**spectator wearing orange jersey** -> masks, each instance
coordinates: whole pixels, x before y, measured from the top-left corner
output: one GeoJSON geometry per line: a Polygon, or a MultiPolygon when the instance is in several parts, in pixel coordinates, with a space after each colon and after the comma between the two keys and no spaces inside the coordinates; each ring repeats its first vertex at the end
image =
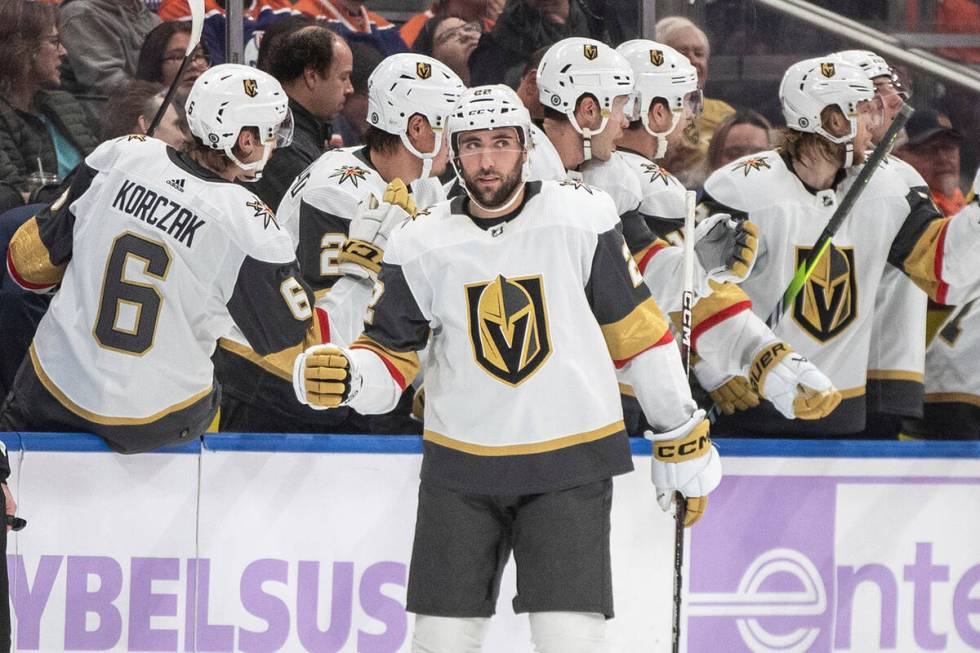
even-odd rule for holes
{"type": "MultiPolygon", "coordinates": [[[[331,28],[349,42],[365,42],[371,44],[385,57],[408,50],[398,31],[394,25],[381,16],[367,9],[364,2],[360,0],[317,0],[322,9],[321,17],[325,19],[331,28]]],[[[287,3],[292,0],[276,0],[287,3]]]]}

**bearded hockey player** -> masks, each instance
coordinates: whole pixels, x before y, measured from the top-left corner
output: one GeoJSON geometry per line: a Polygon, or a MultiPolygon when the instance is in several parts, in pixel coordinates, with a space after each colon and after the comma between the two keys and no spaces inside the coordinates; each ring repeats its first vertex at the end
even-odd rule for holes
{"type": "Polygon", "coordinates": [[[678,349],[618,230],[618,217],[608,196],[577,182],[525,182],[530,117],[513,92],[500,86],[468,89],[449,122],[450,156],[467,194],[421,213],[391,233],[365,331],[350,348],[312,348],[297,360],[294,377],[298,399],[316,406],[348,405],[363,413],[388,411],[421,367],[417,352],[427,346],[424,450],[415,541],[408,588],[408,610],[417,614],[412,651],[434,653],[478,653],[495,607],[500,574],[511,551],[515,552],[520,590],[514,609],[530,613],[532,639],[541,653],[592,653],[602,643],[605,619],[613,615],[609,551],[611,478],[633,468],[617,390],[616,367],[632,382],[650,423],[656,427],[652,478],[667,510],[674,488],[683,493],[696,521],[721,477],[719,457],[707,435],[708,424],[690,397],[678,349]]]}
{"type": "MultiPolygon", "coordinates": [[[[579,167],[585,182],[610,194],[616,204],[626,239],[658,304],[679,315],[682,289],[678,270],[683,251],[656,237],[650,227],[669,233],[683,224],[685,188],[647,157],[663,155],[673,134],[675,141],[698,110],[700,99],[695,68],[678,52],[650,41],[630,41],[617,52],[597,41],[569,38],[553,46],[543,57],[538,80],[542,103],[551,96],[550,106],[562,107],[564,121],[552,116],[545,129],[557,134],[557,148],[570,163],[577,152],[592,154],[579,167]],[[616,143],[624,137],[642,153],[616,151],[616,143]],[[620,81],[629,78],[634,86],[628,90],[620,81]],[[600,106],[610,107],[607,119],[600,106]],[[596,129],[595,117],[603,119],[596,129]]],[[[719,214],[701,221],[695,247],[704,280],[712,279],[712,286],[702,285],[693,313],[692,348],[715,365],[709,388],[721,399],[729,399],[727,382],[757,364],[770,397],[787,418],[822,418],[840,401],[828,379],[801,356],[790,353],[778,359],[768,354],[775,347],[786,347],[750,312],[750,300],[733,284],[748,272],[754,253],[754,225],[719,214]]]]}
{"type": "MultiPolygon", "coordinates": [[[[926,331],[927,295],[896,267],[886,266],[875,300],[875,308],[870,345],[866,387],[867,421],[864,437],[894,439],[900,431],[902,418],[917,418],[922,416],[926,331]]],[[[864,50],[848,50],[831,55],[861,68],[874,85],[876,94],[882,101],[885,119],[872,130],[872,142],[877,145],[910,94],[899,74],[877,53],[864,50]]],[[[926,182],[912,166],[890,154],[883,164],[894,169],[906,184],[906,193],[929,192],[926,182]]],[[[857,174],[862,166],[853,166],[848,174],[857,174]]]]}
{"type": "MultiPolygon", "coordinates": [[[[384,219],[399,213],[375,212],[351,227],[354,216],[365,211],[369,198],[382,199],[388,183],[400,180],[416,191],[410,199],[406,189],[389,196],[410,212],[416,201],[423,206],[444,199],[436,177],[446,169],[447,156],[441,140],[445,122],[465,86],[447,66],[429,57],[408,53],[389,56],[376,68],[369,79],[368,120],[364,146],[328,151],[297,177],[280,204],[277,217],[281,226],[292,236],[305,281],[315,290],[329,321],[329,341],[346,346],[360,333],[387,235],[395,223],[384,219]]],[[[293,353],[283,363],[256,355],[238,335],[221,340],[215,363],[224,387],[220,429],[229,431],[344,432],[415,430],[417,426],[406,418],[371,418],[371,424],[345,408],[321,413],[294,402],[290,376],[293,353]]]]}
{"type": "Polygon", "coordinates": [[[130,454],[198,437],[211,422],[219,402],[210,359],[218,339],[236,325],[254,350],[266,355],[303,343],[321,342],[319,319],[314,320],[313,295],[300,276],[290,238],[277,224],[271,210],[246,189],[232,182],[257,176],[274,148],[290,139],[288,99],[276,79],[250,67],[228,64],[213,67],[196,80],[185,105],[194,140],[187,153],[179,153],[156,139],[133,135],[104,143],[80,167],[67,195],[24,224],[11,241],[7,263],[11,277],[26,288],[42,292],[61,285],[41,323],[0,418],[2,430],[87,431],[103,436],[114,450],[130,454]]]}
{"type": "MultiPolygon", "coordinates": [[[[885,165],[877,169],[812,276],[775,333],[820,367],[841,391],[843,402],[827,418],[811,422],[789,421],[764,404],[724,420],[721,429],[741,435],[843,437],[860,435],[865,425],[865,383],[875,298],[886,264],[897,267],[933,298],[967,297],[979,271],[965,263],[979,247],[977,227],[968,215],[943,220],[926,193],[912,192],[893,166],[885,165]]],[[[705,203],[713,209],[749,217],[760,226],[759,261],[742,287],[752,299],[755,312],[762,317],[774,307],[854,177],[847,169],[864,161],[874,131],[884,120],[882,101],[867,75],[858,67],[831,57],[803,60],[786,71],[779,92],[787,125],[782,149],[745,157],[715,172],[705,183],[705,203]]]]}

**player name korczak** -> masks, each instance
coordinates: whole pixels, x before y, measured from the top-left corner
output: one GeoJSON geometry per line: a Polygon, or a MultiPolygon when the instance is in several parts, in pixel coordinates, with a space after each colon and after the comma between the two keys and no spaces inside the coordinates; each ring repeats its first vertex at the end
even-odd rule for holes
{"type": "Polygon", "coordinates": [[[172,200],[132,181],[124,181],[111,206],[120,210],[165,232],[190,248],[196,231],[206,223],[194,213],[172,200]]]}

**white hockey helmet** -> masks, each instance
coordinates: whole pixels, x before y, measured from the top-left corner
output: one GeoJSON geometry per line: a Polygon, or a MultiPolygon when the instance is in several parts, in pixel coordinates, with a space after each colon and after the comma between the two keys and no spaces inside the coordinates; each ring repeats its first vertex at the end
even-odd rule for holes
{"type": "Polygon", "coordinates": [[[632,68],[625,58],[609,46],[597,40],[579,37],[563,39],[551,46],[540,61],[537,73],[537,83],[540,101],[543,105],[566,115],[573,128],[583,136],[586,161],[591,158],[591,136],[603,132],[611,114],[614,98],[632,94],[634,85],[632,68]],[[579,126],[574,115],[578,99],[587,94],[593,95],[599,103],[602,114],[602,119],[598,129],[594,131],[579,126]]]}
{"type": "Polygon", "coordinates": [[[873,80],[878,77],[887,76],[896,92],[907,102],[911,96],[911,90],[898,73],[886,61],[883,57],[871,51],[865,50],[848,50],[835,52],[832,56],[851,64],[856,65],[862,69],[869,79],[873,80]]]}
{"type": "Polygon", "coordinates": [[[423,160],[422,177],[427,177],[434,157],[440,148],[442,133],[448,117],[465,88],[461,79],[449,67],[435,59],[424,55],[408,53],[400,53],[385,58],[375,69],[368,79],[368,110],[367,119],[369,124],[386,132],[400,136],[403,145],[413,154],[423,160]],[[407,134],[408,121],[415,113],[425,116],[435,135],[435,145],[431,152],[423,153],[412,145],[407,134]]]}
{"type": "Polygon", "coordinates": [[[658,146],[655,158],[661,158],[666,154],[667,136],[675,130],[685,111],[689,110],[695,118],[703,110],[703,95],[698,86],[697,70],[684,55],[669,46],[645,39],[635,39],[623,43],[616,49],[631,65],[634,77],[634,90],[627,117],[632,122],[641,121],[646,131],[657,138],[658,146]],[[661,97],[667,104],[672,113],[672,125],[666,132],[656,132],[649,126],[649,110],[654,101],[661,97]]]}
{"type": "MultiPolygon", "coordinates": [[[[530,170],[527,154],[531,138],[531,119],[528,111],[513,89],[499,84],[469,88],[464,92],[449,119],[446,130],[450,159],[460,184],[474,202],[478,201],[468,192],[459,161],[458,136],[462,132],[478,130],[491,130],[504,127],[512,127],[516,129],[526,158],[522,168],[522,182],[528,178],[530,170]]],[[[507,210],[519,194],[516,190],[509,202],[496,209],[483,208],[487,210],[500,211],[507,210]]]]}
{"type": "Polygon", "coordinates": [[[292,115],[288,105],[288,98],[277,80],[263,71],[239,64],[220,64],[205,71],[195,82],[185,103],[186,116],[191,133],[212,149],[221,150],[242,169],[256,172],[257,179],[271,152],[271,146],[285,147],[291,143],[293,127],[292,115]],[[265,150],[261,160],[246,164],[239,161],[233,153],[240,131],[247,127],[256,127],[265,150]]]}
{"type": "Polygon", "coordinates": [[[857,133],[857,117],[859,103],[877,100],[873,83],[859,67],[832,57],[819,57],[805,60],[792,65],[785,73],[780,86],[779,94],[785,120],[788,127],[798,131],[818,134],[832,142],[846,145],[845,167],[849,167],[853,160],[853,141],[857,133]],[[821,112],[828,106],[837,106],[849,122],[849,133],[836,137],[822,126],[821,112]]]}

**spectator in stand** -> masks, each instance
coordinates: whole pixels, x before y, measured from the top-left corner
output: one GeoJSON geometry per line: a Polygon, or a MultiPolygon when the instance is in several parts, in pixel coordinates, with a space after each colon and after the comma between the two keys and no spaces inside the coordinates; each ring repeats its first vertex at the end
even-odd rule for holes
{"type": "Polygon", "coordinates": [[[723,166],[746,155],[769,150],[773,148],[772,137],[773,127],[765,117],[752,109],[743,109],[725,118],[717,127],[708,148],[706,176],[723,166]]]}
{"type": "MultiPolygon", "coordinates": [[[[703,111],[687,128],[680,146],[672,149],[662,163],[672,173],[688,188],[700,187],[706,178],[705,171],[708,146],[716,128],[727,116],[735,113],[735,109],[723,101],[705,97],[703,111]]],[[[710,47],[706,34],[688,19],[680,16],[669,16],[657,22],[655,40],[671,47],[687,57],[698,73],[699,86],[703,92],[708,75],[710,47]]]]}
{"type": "MultiPolygon", "coordinates": [[[[134,79],[108,101],[100,139],[107,140],[129,134],[145,134],[164,99],[166,89],[156,84],[134,79]]],[[[153,135],[156,138],[163,141],[176,150],[181,150],[190,138],[182,110],[172,102],[168,106],[153,135]]]]}
{"type": "Polygon", "coordinates": [[[151,30],[161,22],[159,17],[148,9],[142,0],[62,0],[58,16],[61,35],[74,76],[77,91],[84,94],[108,96],[135,74],[140,49],[151,30]]]}
{"type": "MultiPolygon", "coordinates": [[[[191,25],[186,21],[166,21],[157,26],[149,33],[140,50],[135,79],[162,85],[166,90],[173,81],[179,70],[190,39],[191,25]]],[[[210,66],[210,59],[201,44],[194,51],[177,89],[175,103],[182,104],[196,79],[210,66]]]]}
{"type": "Polygon", "coordinates": [[[381,16],[367,9],[364,2],[360,0],[320,0],[319,4],[323,11],[321,16],[327,20],[329,26],[348,42],[366,42],[371,44],[385,57],[408,50],[398,31],[394,25],[381,16]]]}
{"type": "Polygon", "coordinates": [[[467,22],[458,17],[443,14],[435,17],[426,23],[416,39],[413,51],[430,56],[444,63],[458,75],[468,87],[470,83],[469,59],[480,39],[483,30],[481,21],[467,22]]]}
{"type": "MultiPolygon", "coordinates": [[[[25,199],[43,183],[65,178],[74,167],[100,143],[91,126],[96,122],[72,95],[59,89],[61,83],[60,64],[65,51],[59,38],[55,7],[22,0],[0,0],[0,40],[5,53],[0,59],[0,147],[16,171],[12,176],[6,174],[3,179],[17,189],[25,199]]],[[[40,194],[40,201],[52,200],[57,192],[51,187],[40,194]]]]}
{"type": "Polygon", "coordinates": [[[542,47],[549,46],[565,38],[578,36],[585,37],[593,36],[588,16],[578,0],[511,0],[498,17],[492,30],[484,34],[470,58],[471,85],[503,83],[516,88],[527,61],[535,51],[542,47]]]}
{"type": "Polygon", "coordinates": [[[325,151],[330,134],[329,121],[341,111],[347,98],[353,91],[350,81],[352,66],[351,50],[344,40],[322,25],[310,25],[281,36],[269,52],[269,73],[279,81],[288,97],[294,123],[292,143],[287,147],[277,148],[263,170],[261,179],[247,186],[271,208],[276,209],[283,196],[296,177],[325,151]]]}
{"type": "Polygon", "coordinates": [[[349,45],[353,55],[353,66],[351,76],[352,94],[348,96],[341,111],[335,118],[332,124],[333,135],[339,136],[343,148],[363,144],[363,134],[367,126],[368,96],[368,81],[371,74],[383,58],[374,47],[366,43],[356,42],[349,45]]]}
{"type": "MultiPolygon", "coordinates": [[[[487,14],[492,10],[490,5],[495,4],[486,0],[437,0],[427,10],[412,17],[400,27],[400,36],[407,45],[417,51],[414,47],[415,42],[423,28],[432,18],[442,15],[454,16],[465,22],[483,21],[483,31],[489,31],[493,26],[494,22],[487,14]]],[[[496,3],[499,7],[495,8],[498,15],[506,2],[501,1],[496,3]]]]}
{"type": "Polygon", "coordinates": [[[896,151],[896,155],[910,164],[920,173],[927,183],[933,200],[944,216],[953,216],[965,206],[965,199],[960,187],[960,152],[962,137],[959,131],[953,127],[947,116],[933,109],[925,109],[915,112],[906,125],[908,141],[896,151]]]}

